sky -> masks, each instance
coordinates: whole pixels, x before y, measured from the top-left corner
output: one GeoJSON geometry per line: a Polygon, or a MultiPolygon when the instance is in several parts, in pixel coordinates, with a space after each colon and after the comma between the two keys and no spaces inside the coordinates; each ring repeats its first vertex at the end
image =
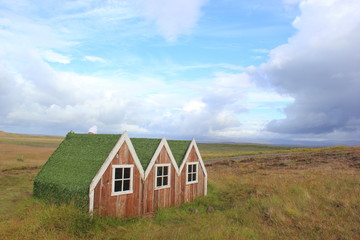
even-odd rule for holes
{"type": "Polygon", "coordinates": [[[70,130],[84,134],[95,125],[98,133],[123,133],[126,129],[131,137],[166,137],[172,139],[186,139],[194,137],[199,141],[232,142],[253,142],[277,144],[307,144],[318,145],[335,144],[360,145],[360,0],[133,0],[129,1],[113,0],[0,0],[0,130],[17,133],[65,136],[70,130]]]}

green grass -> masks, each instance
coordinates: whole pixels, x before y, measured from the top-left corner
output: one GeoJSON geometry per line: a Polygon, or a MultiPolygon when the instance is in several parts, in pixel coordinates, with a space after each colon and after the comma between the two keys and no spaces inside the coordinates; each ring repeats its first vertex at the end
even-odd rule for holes
{"type": "Polygon", "coordinates": [[[172,140],[167,140],[167,141],[175,159],[175,162],[176,160],[178,166],[180,166],[183,160],[191,142],[191,141],[172,140]]]}
{"type": "Polygon", "coordinates": [[[299,152],[304,151],[311,150],[311,148],[286,147],[282,146],[276,146],[256,144],[230,144],[222,143],[224,144],[216,143],[198,143],[198,146],[204,160],[205,159],[219,158],[232,157],[246,155],[250,155],[267,154],[276,153],[299,152]]]}
{"type": "Polygon", "coordinates": [[[88,205],[88,191],[90,183],[115,145],[121,135],[89,134],[80,134],[68,133],[65,139],[51,156],[34,180],[34,196],[57,203],[67,203],[74,201],[77,206],[85,209],[88,205]]]}
{"type": "Polygon", "coordinates": [[[157,148],[161,141],[161,139],[138,138],[131,138],[131,141],[134,147],[136,153],[141,163],[144,170],[146,169],[152,158],[157,148]]]}

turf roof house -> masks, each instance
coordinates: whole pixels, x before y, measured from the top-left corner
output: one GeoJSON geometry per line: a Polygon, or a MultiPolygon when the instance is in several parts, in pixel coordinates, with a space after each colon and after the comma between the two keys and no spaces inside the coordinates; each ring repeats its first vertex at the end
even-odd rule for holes
{"type": "Polygon", "coordinates": [[[207,189],[207,173],[195,140],[189,141],[170,140],[162,139],[130,138],[126,131],[123,135],[107,134],[82,134],[68,133],[66,137],[49,159],[34,180],[34,196],[58,203],[68,203],[73,202],[78,206],[88,210],[91,214],[95,213],[101,216],[120,216],[125,217],[136,216],[153,212],[160,208],[175,206],[191,201],[200,196],[206,195],[207,189]]]}

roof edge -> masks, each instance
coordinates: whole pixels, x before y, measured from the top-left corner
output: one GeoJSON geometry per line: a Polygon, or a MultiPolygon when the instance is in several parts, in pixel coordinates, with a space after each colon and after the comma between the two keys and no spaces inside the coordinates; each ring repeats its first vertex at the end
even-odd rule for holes
{"type": "Polygon", "coordinates": [[[144,171],[142,167],[138,157],[133,146],[127,132],[126,130],[120,137],[118,141],[116,143],[106,159],[95,176],[92,180],[89,187],[89,211],[91,216],[93,214],[94,202],[94,190],[96,186],[100,180],[102,176],[116,155],[119,150],[122,146],[125,141],[127,144],[131,155],[132,155],[134,162],[138,169],[141,177],[143,180],[144,176],[144,171]]]}
{"type": "Polygon", "coordinates": [[[186,161],[186,160],[189,156],[192,148],[193,146],[195,149],[195,151],[197,155],[201,166],[204,173],[205,177],[207,177],[207,172],[202,158],[200,152],[196,143],[195,138],[193,138],[191,142],[183,159],[179,169],[179,172],[181,172],[185,165],[186,161]]]}
{"type": "Polygon", "coordinates": [[[163,137],[156,150],[149,164],[148,164],[147,168],[145,172],[144,179],[146,179],[150,173],[155,163],[157,158],[160,154],[163,147],[165,147],[166,150],[169,155],[171,162],[174,167],[177,174],[178,176],[180,172],[174,157],[169,146],[167,141],[165,137],[163,137]]]}

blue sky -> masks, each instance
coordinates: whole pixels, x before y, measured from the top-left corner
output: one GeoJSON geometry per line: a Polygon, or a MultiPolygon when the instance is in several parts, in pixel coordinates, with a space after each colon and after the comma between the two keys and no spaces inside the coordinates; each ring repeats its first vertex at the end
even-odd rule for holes
{"type": "Polygon", "coordinates": [[[203,141],[251,141],[269,143],[326,143],[355,144],[360,138],[360,111],[358,107],[360,83],[360,17],[360,2],[355,0],[256,0],[248,1],[226,0],[146,0],[123,1],[109,0],[46,1],[42,0],[0,0],[0,130],[21,133],[56,135],[65,135],[68,131],[87,132],[90,127],[96,125],[99,133],[120,133],[127,130],[131,136],[182,138],[194,137],[203,141]]]}

